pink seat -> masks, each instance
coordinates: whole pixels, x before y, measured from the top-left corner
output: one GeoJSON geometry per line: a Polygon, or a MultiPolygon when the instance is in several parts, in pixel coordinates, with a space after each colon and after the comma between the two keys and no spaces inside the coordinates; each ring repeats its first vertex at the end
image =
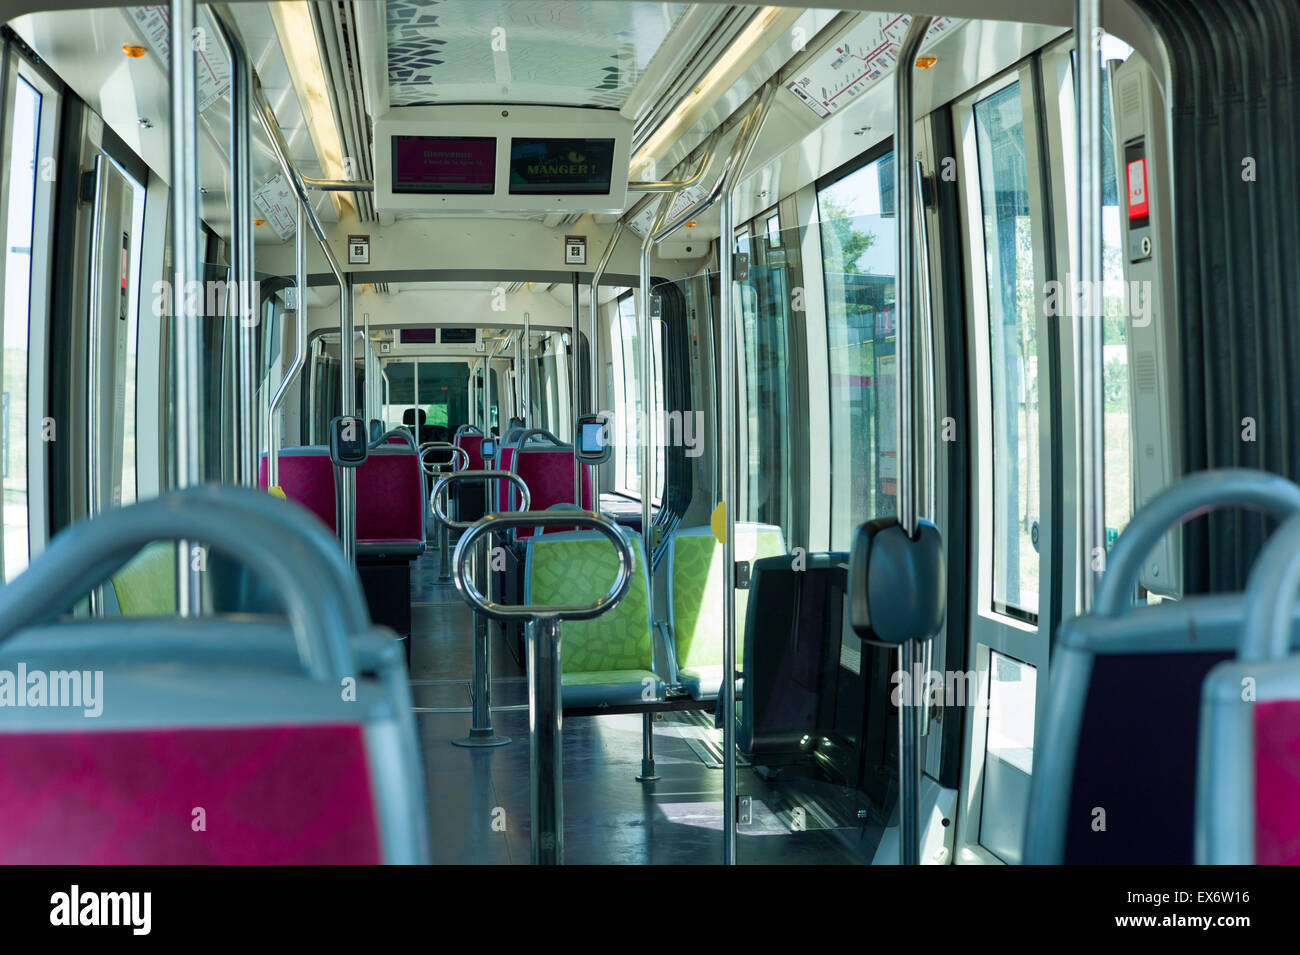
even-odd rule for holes
{"type": "Polygon", "coordinates": [[[418,455],[412,451],[374,449],[357,471],[356,518],[358,544],[398,542],[422,549],[425,538],[424,509],[424,484],[418,455]]]}
{"type": "Polygon", "coordinates": [[[1255,863],[1271,865],[1300,865],[1300,700],[1261,701],[1254,704],[1255,755],[1255,863]]]}
{"type": "MultiPolygon", "coordinates": [[[[531,510],[544,510],[558,503],[574,503],[574,474],[575,460],[570,449],[530,449],[518,453],[518,460],[515,470],[528,486],[531,498],[531,510]]],[[[583,465],[581,469],[581,502],[584,509],[593,510],[593,503],[590,467],[583,465]]],[[[517,537],[525,540],[533,534],[533,528],[519,528],[517,537]]],[[[545,528],[546,533],[562,532],[574,528],[557,526],[545,528]]]]}
{"type": "MultiPolygon", "coordinates": [[[[336,497],[334,478],[334,466],[325,449],[294,449],[291,453],[281,452],[279,456],[279,485],[289,499],[301,504],[318,517],[333,532],[337,532],[336,497]]],[[[259,486],[265,490],[268,480],[268,460],[263,454],[259,466],[259,486]]]]}
{"type": "Polygon", "coordinates": [[[481,451],[483,436],[479,434],[463,433],[455,437],[454,444],[466,452],[468,460],[467,470],[482,470],[485,466],[481,451]]]}
{"type": "Polygon", "coordinates": [[[379,864],[380,839],[361,725],[320,723],[301,725],[22,733],[4,734],[0,774],[0,864],[379,864]],[[204,829],[195,830],[196,809],[203,809],[204,829]]]}

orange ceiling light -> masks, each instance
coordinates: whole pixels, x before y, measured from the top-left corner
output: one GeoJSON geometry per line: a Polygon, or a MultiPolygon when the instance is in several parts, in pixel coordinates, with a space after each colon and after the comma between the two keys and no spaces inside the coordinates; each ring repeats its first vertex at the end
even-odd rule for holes
{"type": "Polygon", "coordinates": [[[936,65],[938,58],[933,55],[926,54],[917,57],[915,66],[920,69],[928,69],[936,65]]]}
{"type": "Polygon", "coordinates": [[[146,51],[144,46],[129,43],[123,44],[121,48],[123,53],[129,58],[136,59],[143,57],[146,51]]]}

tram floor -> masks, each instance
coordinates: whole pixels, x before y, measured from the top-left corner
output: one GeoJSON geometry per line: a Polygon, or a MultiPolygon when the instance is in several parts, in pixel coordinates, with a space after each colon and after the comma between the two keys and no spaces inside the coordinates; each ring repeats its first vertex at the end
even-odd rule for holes
{"type": "MultiPolygon", "coordinates": [[[[412,652],[411,681],[426,777],[432,861],[436,864],[527,864],[530,854],[527,682],[499,637],[494,637],[492,651],[494,728],[512,742],[496,748],[472,749],[451,745],[469,731],[473,618],[452,584],[438,582],[438,548],[432,547],[413,569],[412,652]]],[[[565,857],[567,864],[720,864],[722,860],[722,770],[708,768],[687,742],[678,722],[656,722],[654,735],[657,781],[639,784],[642,719],[638,714],[569,718],[563,726],[565,857]]],[[[738,792],[752,797],[753,821],[738,828],[737,859],[741,864],[858,864],[869,862],[881,837],[878,826],[817,828],[816,812],[792,825],[788,798],[747,768],[738,768],[738,792]]]]}

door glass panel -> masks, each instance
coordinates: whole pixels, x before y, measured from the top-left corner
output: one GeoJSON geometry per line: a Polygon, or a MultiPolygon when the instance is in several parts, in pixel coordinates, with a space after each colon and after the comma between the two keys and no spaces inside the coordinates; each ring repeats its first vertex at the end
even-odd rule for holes
{"type": "Polygon", "coordinates": [[[788,517],[791,465],[791,417],[789,395],[789,329],[791,301],[785,265],[760,263],[755,255],[749,262],[747,280],[736,283],[733,300],[737,303],[737,346],[739,354],[738,425],[745,457],[738,459],[737,486],[741,496],[737,508],[738,519],[776,525],[788,533],[791,526],[788,517]]]}
{"type": "Polygon", "coordinates": [[[1104,314],[1103,337],[1104,504],[1107,547],[1111,546],[1132,516],[1132,502],[1129,377],[1127,346],[1127,316],[1131,303],[1126,296],[1120,212],[1117,184],[1110,93],[1110,70],[1104,67],[1102,105],[1102,189],[1103,303],[1104,314]]]}
{"type": "Polygon", "coordinates": [[[986,265],[992,398],[993,480],[993,609],[1032,621],[1037,619],[1039,588],[1038,522],[1040,513],[1039,486],[1038,361],[1031,224],[1023,120],[1018,82],[978,102],[974,107],[986,265]]]}
{"type": "Polygon", "coordinates": [[[41,94],[20,76],[17,80],[11,124],[13,140],[6,173],[9,184],[4,282],[3,365],[0,369],[0,465],[3,483],[3,498],[0,508],[3,512],[3,579],[8,582],[27,567],[29,552],[27,476],[27,369],[31,268],[41,94]]]}
{"type": "Polygon", "coordinates": [[[895,261],[897,245],[893,203],[893,158],[888,153],[818,192],[818,202],[826,302],[830,405],[831,467],[830,484],[833,548],[847,548],[853,528],[868,518],[895,515],[897,482],[894,334],[895,261]]]}
{"type": "Polygon", "coordinates": [[[1032,666],[995,651],[990,651],[989,695],[982,806],[981,843],[1008,863],[1020,863],[1022,822],[1028,809],[1029,785],[1033,763],[1034,725],[1037,669],[1032,666]]]}
{"type": "MultiPolygon", "coordinates": [[[[637,498],[641,496],[639,445],[642,427],[654,427],[657,447],[653,483],[652,503],[659,503],[664,485],[664,455],[665,427],[663,381],[663,321],[652,318],[653,349],[651,354],[653,407],[648,420],[644,420],[641,398],[640,358],[635,290],[629,290],[619,301],[611,325],[611,332],[614,385],[614,436],[618,444],[614,452],[616,490],[637,498]]],[[[653,287],[651,293],[651,311],[656,312],[653,287]]]]}
{"type": "Polygon", "coordinates": [[[449,440],[454,429],[468,420],[468,399],[467,394],[469,367],[463,363],[420,361],[418,365],[418,406],[424,413],[424,425],[446,430],[446,434],[441,430],[420,435],[418,440],[449,440]]]}
{"type": "Polygon", "coordinates": [[[384,371],[388,380],[388,402],[384,407],[383,418],[389,428],[401,425],[410,427],[416,423],[414,413],[414,363],[404,362],[389,362],[384,365],[384,371]]]}

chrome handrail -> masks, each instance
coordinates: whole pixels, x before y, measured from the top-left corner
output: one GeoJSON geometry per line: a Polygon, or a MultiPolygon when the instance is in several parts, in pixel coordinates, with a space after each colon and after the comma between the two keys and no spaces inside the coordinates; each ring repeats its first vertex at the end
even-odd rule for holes
{"type": "MultiPolygon", "coordinates": [[[[514,484],[519,489],[523,503],[522,511],[527,511],[531,504],[530,492],[523,478],[512,472],[501,470],[462,470],[451,474],[439,480],[432,491],[430,501],[435,517],[446,527],[463,530],[474,526],[474,521],[457,521],[450,519],[440,507],[442,493],[454,484],[477,480],[506,480],[514,484]]],[[[458,546],[456,554],[461,553],[458,546]]]]}
{"type": "Polygon", "coordinates": [[[618,603],[628,591],[632,576],[632,553],[630,544],[612,520],[592,512],[558,511],[525,511],[499,515],[490,515],[473,524],[459,540],[453,556],[456,586],[463,599],[477,611],[493,619],[507,621],[551,618],[559,620],[586,620],[600,615],[618,603]],[[467,578],[468,564],[465,558],[470,548],[483,535],[521,527],[543,527],[548,526],[573,527],[598,531],[613,543],[620,559],[616,580],[605,595],[590,604],[528,605],[503,605],[488,601],[467,578]]]}

